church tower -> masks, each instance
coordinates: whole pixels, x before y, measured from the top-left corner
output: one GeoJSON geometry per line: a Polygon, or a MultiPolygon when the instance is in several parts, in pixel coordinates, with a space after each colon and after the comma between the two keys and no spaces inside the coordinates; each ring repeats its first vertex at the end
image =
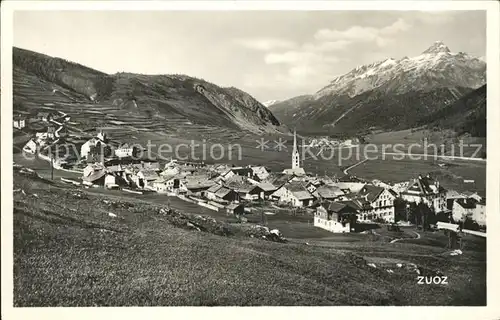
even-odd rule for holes
{"type": "Polygon", "coordinates": [[[297,147],[296,132],[294,129],[294,140],[292,154],[292,169],[296,169],[300,168],[300,155],[297,147]]]}

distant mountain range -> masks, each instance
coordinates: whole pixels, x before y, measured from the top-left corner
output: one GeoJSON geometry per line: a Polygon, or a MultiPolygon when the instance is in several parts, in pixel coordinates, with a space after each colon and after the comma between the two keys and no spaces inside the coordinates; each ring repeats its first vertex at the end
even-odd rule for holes
{"type": "Polygon", "coordinates": [[[267,107],[271,107],[270,106],[280,102],[280,100],[269,100],[261,103],[263,104],[263,105],[267,107]]]}
{"type": "Polygon", "coordinates": [[[295,127],[304,133],[334,133],[359,132],[375,129],[390,130],[410,128],[423,123],[425,119],[435,118],[431,115],[452,104],[463,96],[484,85],[486,81],[486,63],[482,60],[462,52],[454,53],[442,42],[437,41],[419,55],[411,58],[405,57],[398,60],[392,58],[355,68],[349,72],[334,79],[326,86],[314,94],[298,97],[272,104],[269,108],[282,123],[295,127]]]}
{"type": "MultiPolygon", "coordinates": [[[[111,75],[62,59],[18,48],[13,48],[14,96],[15,108],[34,109],[42,105],[40,97],[50,95],[55,88],[65,89],[75,102],[84,103],[97,103],[106,109],[106,105],[122,108],[124,113],[132,113],[150,117],[160,116],[166,119],[173,118],[181,118],[195,125],[209,125],[257,133],[276,132],[285,129],[267,108],[247,93],[235,88],[223,88],[204,80],[184,75],[149,75],[126,73],[119,73],[111,75]]],[[[50,98],[44,101],[50,102],[50,98]]]]}

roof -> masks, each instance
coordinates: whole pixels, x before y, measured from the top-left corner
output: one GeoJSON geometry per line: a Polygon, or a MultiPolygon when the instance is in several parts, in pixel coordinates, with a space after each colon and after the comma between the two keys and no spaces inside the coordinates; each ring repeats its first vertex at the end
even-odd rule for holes
{"type": "Polygon", "coordinates": [[[224,186],[218,184],[214,184],[214,185],[210,187],[207,191],[207,192],[211,192],[215,193],[216,192],[221,188],[224,186]]]}
{"type": "Polygon", "coordinates": [[[274,185],[268,182],[262,182],[257,185],[257,186],[261,188],[264,191],[273,191],[277,189],[274,185]]]}
{"type": "Polygon", "coordinates": [[[463,198],[458,198],[460,199],[455,199],[455,202],[459,204],[462,207],[466,209],[472,209],[476,208],[477,200],[470,198],[465,199],[463,198]]]}
{"type": "Polygon", "coordinates": [[[227,180],[224,184],[225,187],[238,191],[243,191],[241,192],[249,191],[253,189],[258,186],[252,184],[247,181],[240,181],[232,179],[228,181],[227,180]]]}
{"type": "Polygon", "coordinates": [[[306,174],[304,169],[303,168],[299,168],[291,169],[293,168],[288,168],[284,170],[283,173],[290,175],[302,176],[306,174]]]}
{"type": "Polygon", "coordinates": [[[407,189],[409,191],[415,191],[425,195],[430,194],[441,193],[446,191],[443,187],[439,186],[439,183],[434,179],[428,175],[426,176],[420,176],[416,179],[413,180],[409,185],[407,189]]]}
{"type": "Polygon", "coordinates": [[[220,187],[222,188],[219,188],[217,192],[215,194],[217,197],[222,198],[229,194],[229,193],[233,192],[232,190],[224,187],[220,187]]]}
{"type": "MultiPolygon", "coordinates": [[[[343,211],[352,211],[349,213],[356,213],[357,209],[351,204],[347,202],[339,202],[331,201],[325,200],[327,201],[323,201],[322,206],[326,208],[327,210],[328,211],[333,212],[340,213],[343,211]]],[[[346,212],[344,213],[348,213],[350,212],[346,212]]]]}
{"type": "Polygon", "coordinates": [[[157,172],[153,170],[142,170],[138,172],[143,174],[145,180],[155,180],[159,178],[159,176],[157,172]]]}
{"type": "Polygon", "coordinates": [[[93,171],[90,175],[86,176],[82,176],[84,177],[82,178],[84,181],[93,182],[103,177],[106,173],[104,170],[93,171]]]}
{"type": "Polygon", "coordinates": [[[344,193],[340,188],[331,186],[321,186],[316,189],[315,193],[318,197],[327,198],[334,198],[343,195],[344,193]]]}
{"type": "Polygon", "coordinates": [[[267,178],[267,182],[271,183],[273,185],[278,188],[285,184],[294,178],[294,176],[289,175],[282,173],[273,173],[267,178]]]}
{"type": "Polygon", "coordinates": [[[232,210],[233,210],[241,206],[243,206],[242,204],[232,203],[233,204],[229,204],[226,208],[232,210]]]}
{"type": "Polygon", "coordinates": [[[305,185],[301,182],[290,182],[284,185],[284,187],[292,193],[298,200],[310,199],[314,198],[312,194],[306,189],[305,185]]]}
{"type": "Polygon", "coordinates": [[[371,185],[365,185],[360,191],[358,194],[359,196],[364,197],[370,202],[372,202],[376,200],[381,193],[385,190],[384,188],[371,185]]]}
{"type": "Polygon", "coordinates": [[[364,200],[365,199],[355,198],[357,199],[352,199],[345,201],[340,201],[340,203],[343,203],[350,206],[356,210],[361,210],[370,209],[371,207],[370,203],[364,200]]]}

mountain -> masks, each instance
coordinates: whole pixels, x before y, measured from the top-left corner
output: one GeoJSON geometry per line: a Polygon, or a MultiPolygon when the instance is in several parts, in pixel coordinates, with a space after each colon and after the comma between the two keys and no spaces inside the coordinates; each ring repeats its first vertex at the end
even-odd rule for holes
{"type": "Polygon", "coordinates": [[[268,107],[277,103],[281,101],[279,100],[267,100],[269,101],[262,102],[262,105],[266,106],[267,107],[268,107]]]}
{"type": "MultiPolygon", "coordinates": [[[[235,88],[223,88],[204,80],[184,75],[149,75],[126,73],[119,73],[111,75],[65,60],[14,47],[13,53],[14,77],[14,97],[15,107],[31,110],[40,106],[40,97],[51,95],[64,95],[67,99],[63,102],[84,105],[93,103],[105,110],[114,108],[120,110],[116,116],[128,114],[158,119],[179,119],[192,125],[210,125],[256,133],[275,132],[283,129],[279,122],[268,109],[248,94],[235,88]]],[[[53,102],[48,96],[46,102],[53,102]]]]}
{"type": "Polygon", "coordinates": [[[452,104],[445,107],[421,120],[421,124],[427,124],[427,127],[441,129],[451,129],[460,134],[469,134],[475,137],[486,137],[486,98],[487,86],[485,85],[463,96],[452,104]]]}
{"type": "Polygon", "coordinates": [[[274,104],[270,108],[281,122],[305,130],[312,124],[316,124],[316,130],[328,132],[342,132],[349,131],[356,132],[370,129],[402,129],[414,126],[422,118],[457,100],[464,95],[486,83],[486,62],[462,52],[454,53],[443,43],[438,41],[419,55],[411,58],[405,57],[398,60],[392,58],[366,65],[356,67],[351,71],[332,80],[329,84],[310,96],[300,96],[274,104]]]}

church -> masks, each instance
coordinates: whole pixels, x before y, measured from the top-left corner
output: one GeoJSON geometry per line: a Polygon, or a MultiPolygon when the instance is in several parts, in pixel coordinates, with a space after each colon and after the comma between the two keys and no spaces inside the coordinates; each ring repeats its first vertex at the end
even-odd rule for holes
{"type": "Polygon", "coordinates": [[[304,176],[306,174],[303,168],[301,167],[300,162],[300,154],[297,147],[296,131],[294,129],[294,139],[292,153],[292,164],[291,168],[287,168],[282,172],[289,175],[304,176]]]}

